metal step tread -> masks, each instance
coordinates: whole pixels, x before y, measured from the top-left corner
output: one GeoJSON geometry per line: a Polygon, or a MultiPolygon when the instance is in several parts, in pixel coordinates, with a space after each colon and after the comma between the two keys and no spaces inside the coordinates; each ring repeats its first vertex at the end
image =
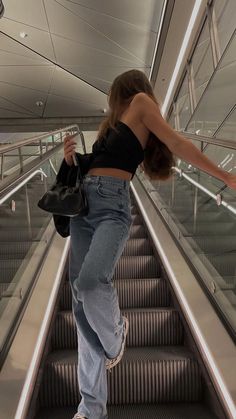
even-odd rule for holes
{"type": "MultiPolygon", "coordinates": [[[[127,347],[135,347],[168,345],[181,345],[183,342],[183,329],[178,312],[178,311],[173,308],[161,308],[139,309],[135,308],[131,309],[122,310],[123,314],[129,319],[129,330],[126,343],[127,347]]],[[[57,315],[52,334],[52,347],[56,349],[71,349],[77,347],[77,336],[76,327],[73,315],[71,311],[60,311],[57,315]]]]}
{"type": "Polygon", "coordinates": [[[160,275],[160,267],[158,263],[156,258],[152,255],[146,255],[142,256],[121,256],[116,266],[113,279],[126,278],[139,278],[137,277],[146,278],[151,278],[160,275]]]}
{"type": "Polygon", "coordinates": [[[33,243],[30,241],[12,242],[1,242],[0,240],[0,259],[4,259],[8,257],[18,259],[17,255],[18,256],[20,256],[26,254],[32,245],[33,243]]]}
{"type": "MultiPolygon", "coordinates": [[[[109,419],[191,419],[217,419],[215,415],[212,414],[204,404],[198,403],[173,403],[171,404],[154,404],[148,405],[144,404],[120,406],[112,406],[108,405],[108,411],[109,419]]],[[[36,415],[35,419],[72,419],[77,410],[77,406],[73,408],[49,408],[41,409],[36,415]]]]}
{"type": "MultiPolygon", "coordinates": [[[[148,362],[158,362],[165,361],[163,362],[176,361],[189,361],[193,362],[197,364],[193,353],[184,346],[180,345],[180,346],[171,345],[173,346],[151,347],[126,348],[122,359],[120,364],[123,364],[127,362],[134,363],[139,361],[148,362]]],[[[55,350],[49,354],[46,361],[46,365],[58,364],[70,365],[77,364],[78,359],[78,355],[76,350],[55,350]]]]}
{"type": "MultiPolygon", "coordinates": [[[[137,278],[115,279],[114,284],[118,293],[120,308],[124,309],[128,308],[153,307],[166,307],[170,305],[170,294],[167,283],[163,278],[157,277],[153,277],[151,278],[137,278]]],[[[72,302],[72,298],[70,286],[69,282],[65,281],[61,296],[60,305],[61,309],[66,310],[71,310],[72,302]]]]}
{"type": "MultiPolygon", "coordinates": [[[[108,380],[108,403],[115,405],[123,405],[145,403],[170,402],[199,402],[202,398],[202,379],[199,366],[192,353],[184,346],[164,346],[160,347],[152,347],[126,348],[124,355],[120,363],[107,374],[108,380]]],[[[45,365],[42,384],[40,390],[40,405],[46,407],[58,406],[58,402],[62,406],[72,406],[79,402],[79,391],[77,380],[77,363],[78,357],[77,350],[61,350],[52,352],[46,360],[45,365]]]]}
{"type": "Polygon", "coordinates": [[[153,250],[150,241],[145,238],[130,238],[127,242],[123,251],[122,256],[130,256],[135,255],[133,256],[146,255],[151,255],[153,254],[153,250]]]}

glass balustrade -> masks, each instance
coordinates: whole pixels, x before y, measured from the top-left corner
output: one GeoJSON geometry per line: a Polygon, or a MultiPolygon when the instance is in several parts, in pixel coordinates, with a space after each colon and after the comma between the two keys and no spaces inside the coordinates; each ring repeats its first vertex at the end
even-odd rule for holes
{"type": "Polygon", "coordinates": [[[236,73],[235,69],[236,57],[236,34],[234,33],[231,40],[218,65],[214,74],[209,82],[205,91],[199,102],[197,107],[194,112],[186,129],[187,131],[201,135],[212,136],[220,129],[222,122],[229,116],[235,105],[235,99],[236,73]]]}
{"type": "MultiPolygon", "coordinates": [[[[220,312],[232,334],[236,338],[236,240],[236,215],[221,205],[215,200],[179,174],[175,174],[169,181],[150,181],[140,170],[137,175],[154,201],[167,225],[189,259],[201,283],[203,283],[210,298],[220,312]]],[[[223,183],[198,170],[194,169],[185,163],[181,162],[179,167],[193,180],[208,189],[211,193],[216,194],[221,190],[223,183]]],[[[223,193],[223,197],[226,201],[231,200],[230,204],[236,209],[236,192],[227,188],[223,193]]]]}
{"type": "MultiPolygon", "coordinates": [[[[27,174],[26,179],[20,180],[16,180],[11,186],[10,191],[5,196],[0,196],[0,362],[10,335],[23,309],[30,291],[34,284],[44,256],[46,251],[55,232],[54,225],[52,221],[52,215],[40,209],[37,205],[39,199],[54,182],[63,157],[63,150],[61,146],[55,150],[38,165],[27,174]]],[[[83,152],[84,146],[78,136],[78,151],[83,152]]],[[[62,136],[58,136],[60,142],[62,136]]],[[[48,146],[48,151],[51,147],[52,146],[48,146]]]]}
{"type": "MultiPolygon", "coordinates": [[[[16,177],[23,173],[27,172],[30,166],[35,164],[42,159],[49,153],[53,154],[53,151],[60,147],[67,132],[60,131],[56,131],[50,134],[44,134],[39,136],[35,138],[28,139],[23,141],[16,142],[10,145],[0,145],[0,188],[1,186],[1,181],[7,180],[5,179],[11,176],[11,178],[16,177]]],[[[79,129],[75,127],[69,127],[68,131],[72,133],[76,133],[79,129]]]]}

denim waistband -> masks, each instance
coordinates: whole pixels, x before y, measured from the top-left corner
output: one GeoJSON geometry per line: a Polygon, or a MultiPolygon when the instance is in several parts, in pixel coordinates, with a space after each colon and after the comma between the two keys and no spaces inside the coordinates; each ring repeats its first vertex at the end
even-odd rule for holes
{"type": "Polygon", "coordinates": [[[130,186],[130,181],[128,180],[124,180],[113,176],[109,176],[103,175],[105,176],[98,175],[100,176],[94,175],[85,175],[84,180],[96,184],[102,184],[100,183],[107,184],[112,184],[123,188],[128,190],[130,186]]]}

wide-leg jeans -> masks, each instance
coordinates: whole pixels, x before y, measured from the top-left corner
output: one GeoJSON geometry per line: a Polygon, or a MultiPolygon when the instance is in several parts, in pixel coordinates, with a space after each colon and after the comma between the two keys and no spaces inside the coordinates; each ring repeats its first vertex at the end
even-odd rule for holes
{"type": "Polygon", "coordinates": [[[105,365],[106,358],[113,358],[118,355],[122,344],[123,328],[123,321],[118,302],[117,293],[112,279],[116,265],[127,241],[131,224],[129,182],[118,178],[107,176],[95,176],[87,175],[84,179],[85,191],[87,196],[89,207],[88,215],[72,217],[70,226],[71,236],[69,273],[72,294],[72,307],[77,328],[78,342],[78,380],[81,397],[81,401],[78,407],[78,413],[89,419],[107,419],[107,379],[105,365]]]}

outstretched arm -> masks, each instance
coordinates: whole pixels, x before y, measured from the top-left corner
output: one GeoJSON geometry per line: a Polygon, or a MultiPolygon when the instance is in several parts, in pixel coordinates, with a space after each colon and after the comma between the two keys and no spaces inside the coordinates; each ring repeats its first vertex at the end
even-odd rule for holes
{"type": "Polygon", "coordinates": [[[135,103],[134,103],[142,121],[149,131],[155,134],[170,150],[174,154],[206,172],[218,178],[227,184],[230,188],[236,189],[236,176],[229,173],[221,169],[196,148],[189,140],[172,129],[164,119],[161,114],[158,105],[148,96],[144,93],[138,93],[134,99],[135,103]]]}

